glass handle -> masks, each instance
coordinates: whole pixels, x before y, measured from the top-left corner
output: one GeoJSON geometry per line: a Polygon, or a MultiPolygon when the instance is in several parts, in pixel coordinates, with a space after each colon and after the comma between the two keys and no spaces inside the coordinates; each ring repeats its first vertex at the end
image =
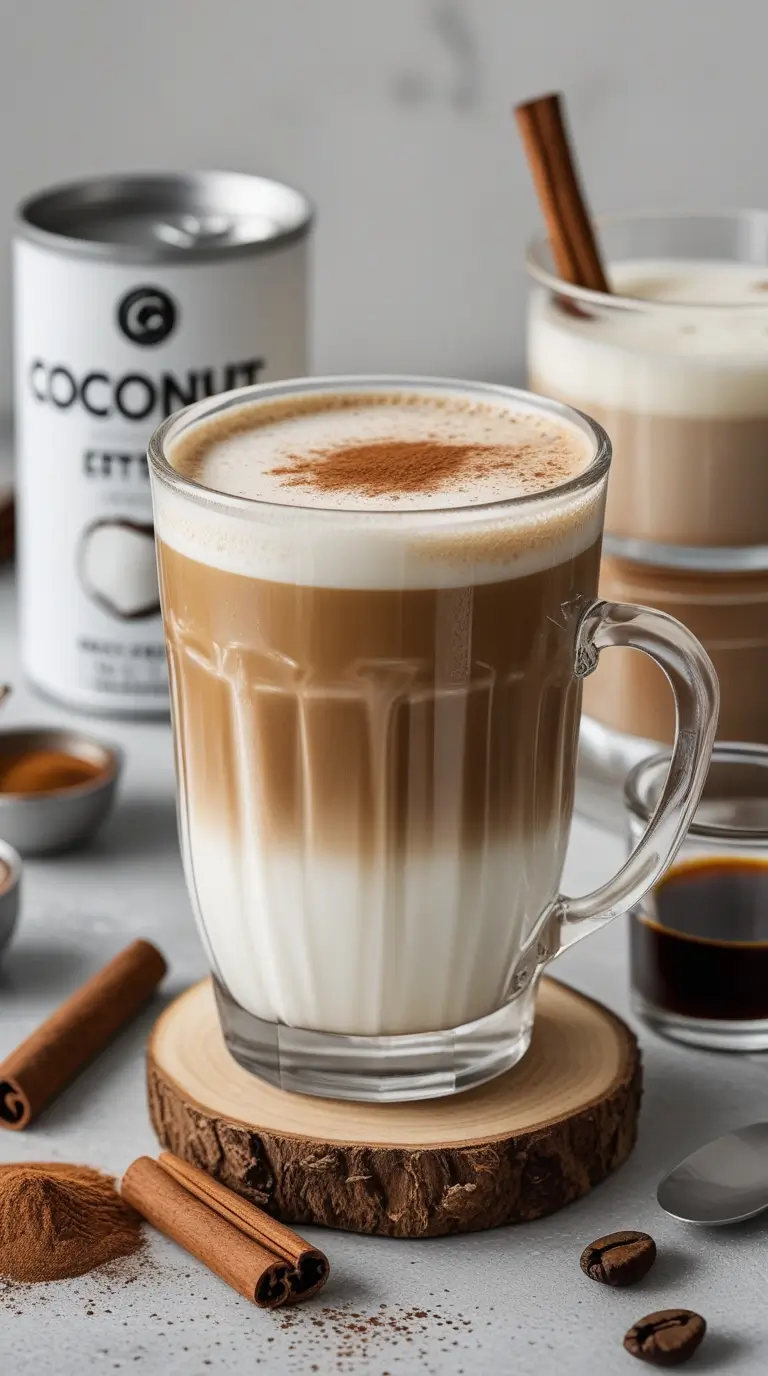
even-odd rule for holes
{"type": "Polygon", "coordinates": [[[576,676],[583,677],[595,670],[601,651],[618,647],[639,650],[650,656],[664,671],[675,698],[676,730],[671,763],[663,791],[640,842],[618,873],[597,889],[582,897],[559,896],[533,929],[516,970],[515,985],[519,991],[555,955],[633,906],[656,883],[675,856],[694,815],[707,775],[717,724],[719,689],[714,667],[697,638],[675,619],[659,611],[627,603],[598,602],[591,605],[579,625],[576,644],[576,676]]]}

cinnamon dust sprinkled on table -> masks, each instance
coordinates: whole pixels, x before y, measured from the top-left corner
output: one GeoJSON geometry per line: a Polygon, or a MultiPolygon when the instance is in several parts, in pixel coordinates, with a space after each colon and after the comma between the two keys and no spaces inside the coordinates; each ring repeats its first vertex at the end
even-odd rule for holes
{"type": "MultiPolygon", "coordinates": [[[[318,1362],[308,1367],[309,1372],[331,1370],[349,1373],[357,1372],[360,1361],[383,1360],[382,1376],[391,1376],[405,1353],[430,1361],[429,1369],[439,1369],[440,1357],[461,1350],[476,1354],[477,1339],[473,1337],[473,1322],[448,1305],[431,1309],[382,1303],[374,1312],[343,1306],[308,1306],[302,1313],[288,1309],[280,1311],[280,1327],[287,1333],[295,1333],[305,1338],[307,1323],[314,1331],[318,1362]],[[329,1358],[335,1362],[332,1368],[328,1365],[329,1358]]],[[[468,1359],[466,1371],[473,1369],[468,1359]]]]}

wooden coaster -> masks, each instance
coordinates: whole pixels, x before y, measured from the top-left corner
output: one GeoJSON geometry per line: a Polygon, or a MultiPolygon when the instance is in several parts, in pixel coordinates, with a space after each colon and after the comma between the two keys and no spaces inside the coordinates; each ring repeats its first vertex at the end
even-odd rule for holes
{"type": "Polygon", "coordinates": [[[606,1008],[552,979],[542,982],[531,1049],[518,1066],[487,1084],[455,1096],[421,1102],[381,1105],[331,1100],[286,1093],[249,1074],[230,1057],[221,1035],[211,982],[196,984],[167,1008],[154,1027],[148,1046],[148,1085],[151,1120],[164,1147],[189,1160],[286,1223],[318,1224],[371,1234],[418,1238],[538,1219],[583,1196],[626,1160],[635,1142],[642,1078],[639,1047],[629,1028],[606,1008]]]}

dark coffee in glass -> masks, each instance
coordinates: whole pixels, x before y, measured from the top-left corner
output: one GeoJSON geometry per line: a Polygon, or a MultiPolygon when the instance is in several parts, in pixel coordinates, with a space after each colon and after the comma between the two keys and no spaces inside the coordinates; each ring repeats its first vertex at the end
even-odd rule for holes
{"type": "MultiPolygon", "coordinates": [[[[632,911],[630,922],[630,963],[633,1004],[637,1012],[655,1029],[681,1041],[728,1050],[768,1050],[768,750],[763,746],[716,745],[702,800],[675,865],[632,911]]],[[[654,799],[656,778],[662,779],[666,756],[656,756],[637,767],[629,777],[626,790],[631,836],[654,799]]]]}

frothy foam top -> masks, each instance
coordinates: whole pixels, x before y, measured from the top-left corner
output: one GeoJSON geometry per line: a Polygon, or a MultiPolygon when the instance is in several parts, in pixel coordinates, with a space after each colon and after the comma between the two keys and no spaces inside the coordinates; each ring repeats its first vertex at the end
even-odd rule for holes
{"type": "MultiPolygon", "coordinates": [[[[768,304],[768,265],[763,266],[736,262],[697,260],[651,260],[627,261],[612,264],[609,270],[614,293],[642,300],[685,305],[737,306],[768,304]]],[[[687,323],[696,323],[689,317],[687,323]]]]}
{"type": "Polygon", "coordinates": [[[612,308],[578,316],[564,311],[555,301],[539,292],[534,299],[529,336],[529,370],[533,384],[588,410],[591,404],[681,416],[722,417],[768,415],[768,266],[696,260],[646,260],[613,263],[608,271],[616,294],[674,308],[657,310],[612,308]]]}
{"type": "Polygon", "coordinates": [[[162,540],[191,558],[249,576],[331,587],[391,587],[454,586],[518,576],[544,568],[579,552],[599,538],[604,484],[564,494],[561,487],[591,465],[595,440],[574,421],[463,393],[327,391],[249,401],[216,417],[189,424],[168,446],[168,459],[178,475],[211,491],[195,500],[159,482],[154,485],[156,526],[162,540]],[[507,509],[492,504],[533,495],[543,500],[507,509]],[[247,499],[252,507],[226,506],[226,496],[247,499]]]}
{"type": "Polygon", "coordinates": [[[178,474],[217,492],[274,503],[352,511],[392,511],[438,509],[487,503],[539,493],[576,477],[590,462],[593,447],[588,436],[567,422],[482,401],[422,394],[341,394],[284,399],[262,405],[252,405],[198,427],[175,443],[169,459],[178,474]]]}

